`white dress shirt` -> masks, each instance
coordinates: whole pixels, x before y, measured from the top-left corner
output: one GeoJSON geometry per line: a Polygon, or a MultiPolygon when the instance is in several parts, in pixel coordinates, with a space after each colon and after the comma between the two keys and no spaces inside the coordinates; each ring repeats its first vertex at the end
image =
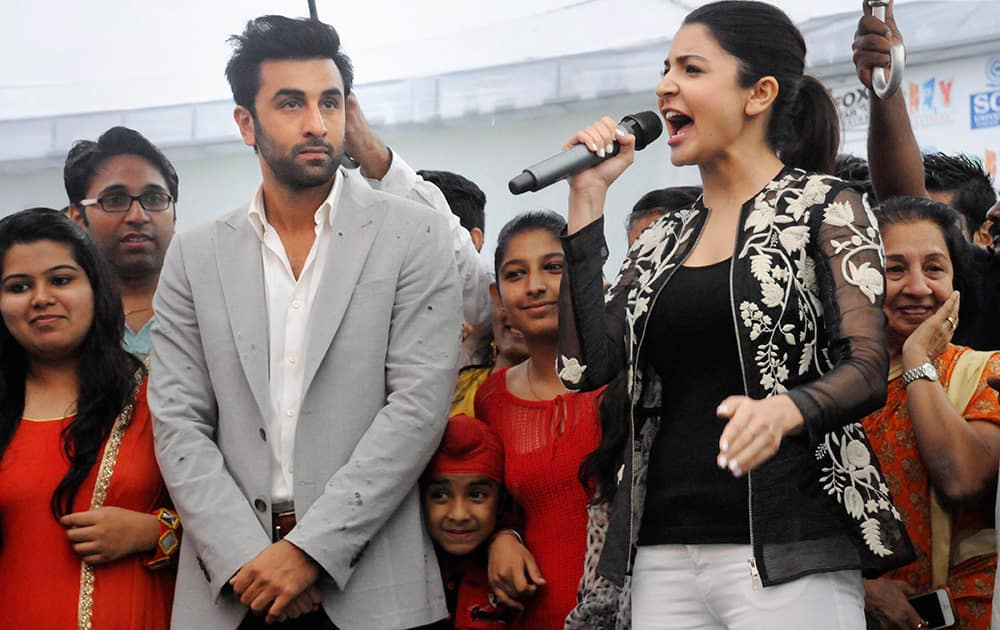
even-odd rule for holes
{"type": "MultiPolygon", "coordinates": [[[[445,197],[438,187],[423,179],[397,153],[393,152],[389,169],[381,180],[366,178],[370,185],[376,190],[403,197],[434,209],[448,220],[459,274],[462,282],[463,306],[463,318],[476,329],[467,346],[475,348],[479,339],[490,332],[492,324],[493,303],[489,293],[489,286],[494,280],[492,261],[483,257],[476,251],[469,232],[462,226],[458,217],[452,213],[445,197]]],[[[468,364],[468,357],[464,357],[460,367],[468,364]]]]}
{"type": "Polygon", "coordinates": [[[271,494],[273,505],[287,504],[293,502],[294,448],[296,427],[304,391],[304,361],[309,339],[308,323],[322,275],[331,238],[331,228],[344,176],[338,173],[328,197],[314,213],[316,236],[297,280],[293,274],[286,251],[278,233],[267,221],[262,188],[258,189],[248,208],[248,219],[260,239],[269,330],[269,382],[272,407],[268,425],[269,442],[272,455],[271,478],[271,494]]]}

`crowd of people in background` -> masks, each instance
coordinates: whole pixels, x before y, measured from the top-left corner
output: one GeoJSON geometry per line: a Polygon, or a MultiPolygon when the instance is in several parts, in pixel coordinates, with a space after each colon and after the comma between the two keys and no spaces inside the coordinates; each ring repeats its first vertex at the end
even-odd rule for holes
{"type": "MultiPolygon", "coordinates": [[[[901,94],[872,99],[868,158],[840,154],[837,111],[823,83],[805,74],[806,42],[784,12],[763,2],[725,0],[694,8],[674,36],[655,90],[673,165],[697,166],[700,185],[653,189],[634,204],[623,230],[604,226],[606,192],[634,161],[635,138],[606,116],[568,138],[604,159],[570,176],[566,212],[524,212],[502,226],[485,257],[486,197],[476,183],[448,170],[415,170],[370,128],[353,88],[353,70],[335,29],[318,21],[269,15],[248,22],[226,67],[238,132],[260,161],[261,185],[243,208],[175,236],[180,181],[168,158],[138,131],[118,126],[70,148],[63,171],[68,207],[23,209],[0,220],[0,587],[7,597],[0,628],[275,628],[364,630],[933,628],[942,626],[912,599],[939,589],[956,628],[1000,628],[993,606],[997,569],[996,500],[1000,439],[1000,208],[992,179],[966,155],[921,154],[901,94]],[[608,239],[628,240],[629,250],[616,278],[604,278],[608,239]]],[[[852,43],[858,78],[867,88],[901,38],[890,8],[884,23],[866,10],[852,43]]]]}

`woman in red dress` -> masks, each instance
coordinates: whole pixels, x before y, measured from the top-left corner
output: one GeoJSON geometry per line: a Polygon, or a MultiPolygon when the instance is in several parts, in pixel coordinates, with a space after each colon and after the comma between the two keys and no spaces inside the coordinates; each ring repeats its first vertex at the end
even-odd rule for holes
{"type": "Polygon", "coordinates": [[[504,309],[510,325],[523,333],[530,358],[518,365],[495,373],[481,386],[476,397],[476,415],[494,427],[504,444],[506,489],[524,512],[524,545],[508,530],[501,530],[490,549],[490,578],[496,594],[505,604],[524,609],[512,627],[536,630],[562,629],[566,616],[575,604],[577,586],[582,575],[586,546],[588,493],[578,478],[581,461],[596,448],[600,440],[598,409],[600,391],[573,393],[564,388],[555,369],[559,322],[558,301],[564,259],[559,235],[566,222],[553,212],[522,213],[501,229],[495,256],[497,283],[491,289],[498,308],[504,309]]]}
{"type": "Polygon", "coordinates": [[[2,613],[4,628],[167,629],[175,576],[168,560],[179,544],[178,523],[169,503],[154,455],[150,417],[145,398],[145,368],[121,347],[124,316],[111,271],[84,233],[54,209],[31,209],[0,220],[0,458],[0,590],[7,600],[2,613]]]}

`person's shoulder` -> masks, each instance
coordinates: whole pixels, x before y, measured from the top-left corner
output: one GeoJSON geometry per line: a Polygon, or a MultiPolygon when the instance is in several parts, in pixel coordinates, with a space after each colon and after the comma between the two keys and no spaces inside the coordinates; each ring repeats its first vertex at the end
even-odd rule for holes
{"type": "Polygon", "coordinates": [[[436,216],[438,213],[431,208],[417,202],[395,194],[372,188],[360,173],[356,171],[340,171],[343,178],[343,188],[341,196],[341,202],[347,205],[362,208],[367,211],[378,210],[397,215],[420,217],[436,216]]]}
{"type": "Polygon", "coordinates": [[[506,376],[508,369],[504,368],[495,372],[487,377],[483,383],[477,389],[474,402],[476,417],[488,424],[492,423],[493,410],[504,403],[500,398],[506,398],[506,376]]]}
{"type": "Polygon", "coordinates": [[[238,230],[245,226],[250,227],[247,211],[248,206],[244,205],[221,216],[206,220],[175,235],[174,240],[183,245],[186,251],[207,251],[212,245],[216,234],[221,230],[238,230]]]}

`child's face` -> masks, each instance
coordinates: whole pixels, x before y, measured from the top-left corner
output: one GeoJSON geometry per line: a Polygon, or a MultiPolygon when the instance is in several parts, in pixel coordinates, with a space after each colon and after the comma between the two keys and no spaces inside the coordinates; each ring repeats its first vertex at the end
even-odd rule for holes
{"type": "Polygon", "coordinates": [[[435,475],[427,483],[423,492],[423,501],[430,535],[447,553],[454,555],[467,555],[488,539],[495,529],[499,502],[500,489],[496,481],[482,475],[466,474],[435,475]]]}

